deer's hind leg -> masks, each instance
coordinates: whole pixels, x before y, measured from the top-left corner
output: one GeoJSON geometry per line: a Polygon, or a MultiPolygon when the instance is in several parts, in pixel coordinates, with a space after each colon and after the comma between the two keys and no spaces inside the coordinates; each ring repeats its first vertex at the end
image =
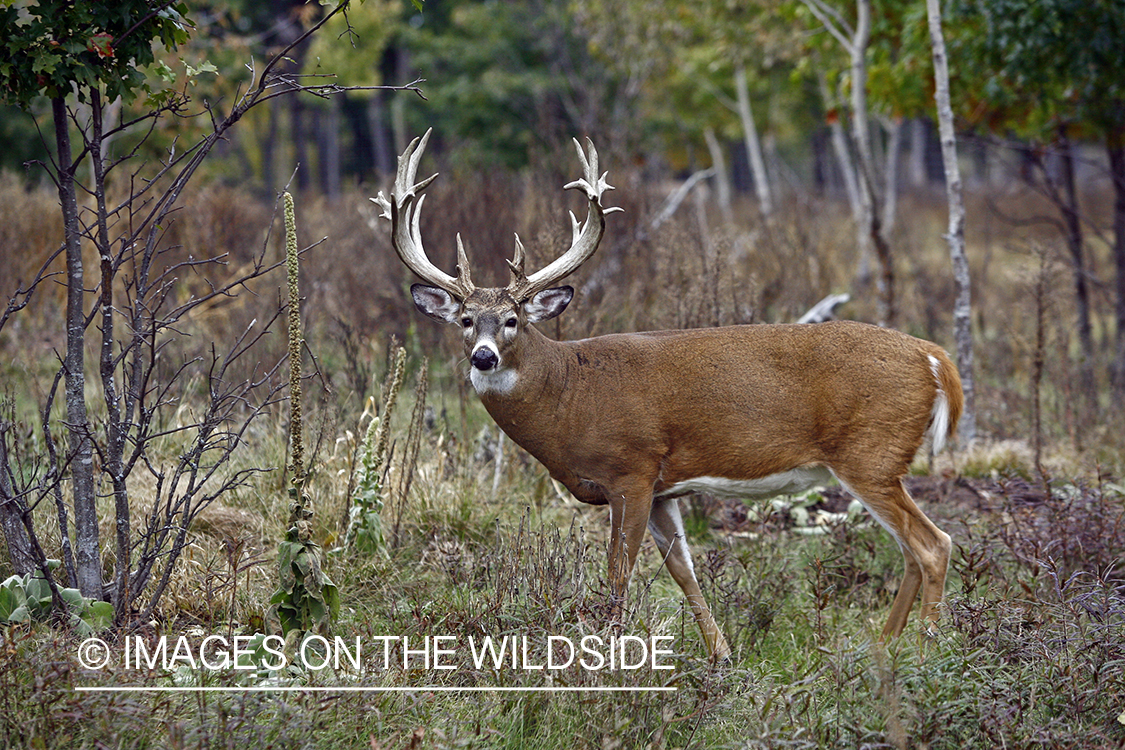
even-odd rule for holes
{"type": "Polygon", "coordinates": [[[848,490],[857,497],[880,523],[895,539],[903,553],[905,568],[903,580],[892,606],[888,620],[882,632],[882,638],[897,637],[904,629],[914,602],[920,589],[922,597],[920,616],[928,628],[938,621],[939,615],[938,606],[942,599],[952,546],[950,536],[942,531],[921,511],[905,489],[900,478],[882,482],[851,478],[841,473],[837,475],[848,490]]]}

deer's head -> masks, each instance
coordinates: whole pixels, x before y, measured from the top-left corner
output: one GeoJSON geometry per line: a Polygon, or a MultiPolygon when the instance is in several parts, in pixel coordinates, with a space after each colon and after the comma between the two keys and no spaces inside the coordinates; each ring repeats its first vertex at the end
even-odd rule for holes
{"type": "Polygon", "coordinates": [[[421,242],[419,220],[424,190],[437,174],[415,184],[417,167],[430,135],[429,131],[420,139],[415,139],[399,158],[397,177],[389,199],[381,192],[373,200],[383,208],[383,216],[392,222],[392,243],[402,262],[427,283],[413,285],[410,292],[419,311],[432,318],[461,327],[467,356],[472,367],[472,380],[478,390],[506,390],[515,380],[520,360],[520,344],[528,325],[550,319],[563,312],[573,297],[573,287],[556,285],[594,254],[604,232],[606,214],[623,209],[601,206],[602,193],[611,189],[604,174],[598,175],[598,155],[591,141],[586,152],[574,141],[583,166],[583,178],[565,185],[563,189],[582,189],[589,201],[588,215],[581,225],[572,212],[572,247],[547,266],[529,276],[525,273],[525,251],[517,235],[513,259],[509,260],[510,282],[504,288],[477,288],[471,280],[468,260],[461,238],[457,236],[457,277],[444,273],[428,259],[421,242]]]}

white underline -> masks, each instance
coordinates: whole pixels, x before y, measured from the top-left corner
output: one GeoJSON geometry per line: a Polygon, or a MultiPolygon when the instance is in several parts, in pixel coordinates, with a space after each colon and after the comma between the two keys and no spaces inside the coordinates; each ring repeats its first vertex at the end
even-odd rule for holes
{"type": "Polygon", "coordinates": [[[201,687],[185,686],[75,686],[77,692],[296,692],[503,692],[676,692],[678,687],[617,687],[609,686],[581,687],[475,687],[441,686],[389,687],[332,686],[248,686],[244,687],[222,686],[201,687]]]}

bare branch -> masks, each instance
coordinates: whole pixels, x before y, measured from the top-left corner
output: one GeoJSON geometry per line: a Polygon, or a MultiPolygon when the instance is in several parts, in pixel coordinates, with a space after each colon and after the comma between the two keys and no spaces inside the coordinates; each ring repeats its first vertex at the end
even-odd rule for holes
{"type": "Polygon", "coordinates": [[[853,54],[855,32],[840,12],[822,0],[801,0],[805,5],[821,23],[830,34],[837,39],[849,55],[853,54]]]}

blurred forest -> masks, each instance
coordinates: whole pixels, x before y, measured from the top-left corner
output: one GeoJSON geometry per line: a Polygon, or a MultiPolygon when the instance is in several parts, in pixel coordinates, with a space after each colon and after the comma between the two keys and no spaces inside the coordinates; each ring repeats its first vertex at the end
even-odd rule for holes
{"type": "MultiPolygon", "coordinates": [[[[860,306],[877,295],[869,286],[877,273],[863,211],[876,211],[894,266],[910,285],[920,253],[903,245],[901,223],[916,202],[940,207],[944,178],[933,108],[933,72],[925,3],[900,0],[831,3],[826,0],[748,1],[586,0],[430,0],[420,8],[405,0],[366,0],[289,55],[289,66],[308,80],[333,80],[346,86],[423,82],[424,99],[392,91],[353,91],[330,97],[280,97],[248,113],[206,168],[208,190],[224,186],[268,203],[285,187],[319,200],[351,204],[353,189],[369,196],[385,185],[407,140],[433,126],[431,154],[457,184],[476,185],[489,210],[505,212],[502,183],[522,194],[518,179],[563,180],[572,136],[593,136],[622,189],[622,202],[640,201],[651,215],[632,218],[656,227],[683,197],[675,188],[700,184],[714,229],[740,227],[736,256],[752,247],[767,225],[760,220],[780,212],[799,221],[813,212],[843,210],[853,221],[857,256],[845,286],[854,286],[860,306]]],[[[1125,13],[1115,1],[952,0],[944,9],[953,101],[967,188],[981,203],[968,219],[977,243],[1012,232],[1050,244],[1052,261],[1071,274],[1076,366],[1087,391],[1116,382],[1125,366],[1125,93],[1125,13]]],[[[177,81],[185,65],[192,76],[183,86],[195,102],[230,101],[246,84],[246,69],[296,38],[324,12],[317,3],[225,0],[198,6],[190,42],[148,69],[155,84],[177,81]]],[[[0,167],[15,174],[29,161],[50,158],[42,130],[50,105],[44,99],[27,114],[7,105],[0,115],[0,167]]],[[[109,147],[122,156],[139,147],[153,161],[204,124],[198,119],[163,118],[140,147],[126,133],[109,147]]],[[[500,273],[513,225],[485,219],[479,228],[477,262],[500,273]]],[[[910,327],[914,314],[899,322],[893,309],[860,315],[910,327]]],[[[923,333],[941,338],[928,305],[923,333]]],[[[800,310],[762,310],[764,319],[781,319],[800,310]]],[[[25,186],[43,181],[41,171],[22,171],[25,186]]],[[[115,103],[108,116],[126,117],[130,106],[115,103]]]]}
{"type": "MultiPolygon", "coordinates": [[[[332,33],[319,35],[291,55],[291,66],[306,76],[331,76],[344,85],[403,84],[425,78],[425,100],[389,92],[351,92],[319,102],[296,96],[254,113],[249,127],[229,144],[217,177],[273,195],[297,165],[296,186],[334,197],[347,185],[380,184],[409,139],[431,125],[455,167],[515,170],[556,160],[573,135],[592,135],[616,165],[636,165],[650,180],[673,180],[714,164],[720,182],[750,193],[760,181],[770,193],[846,193],[849,170],[839,152],[835,128],[851,119],[848,101],[853,84],[846,50],[821,21],[837,17],[849,31],[856,3],[807,2],[630,0],[550,2],[531,0],[428,0],[421,11],[405,0],[367,0],[333,22],[332,33]],[[751,164],[758,149],[765,161],[762,176],[751,164]],[[810,11],[823,6],[831,17],[810,11]]],[[[1037,160],[1059,161],[1064,142],[1081,152],[1079,177],[1084,187],[1109,178],[1104,151],[1120,133],[1121,84],[1120,9],[1106,0],[1090,3],[956,0],[946,6],[945,31],[950,49],[953,98],[971,178],[1003,187],[1030,177],[1037,160]]],[[[871,13],[865,75],[877,168],[896,175],[894,185],[912,190],[943,179],[933,123],[933,77],[924,3],[901,0],[864,1],[871,13]]],[[[321,6],[297,1],[225,0],[199,6],[190,43],[150,70],[153,77],[165,74],[159,67],[212,64],[216,73],[191,80],[193,100],[231,98],[247,65],[289,42],[321,14],[321,6]]],[[[0,122],[5,143],[0,165],[13,171],[48,153],[33,118],[6,104],[0,122]]],[[[146,146],[157,153],[192,124],[168,121],[162,138],[146,146]]]]}
{"type": "MultiPolygon", "coordinates": [[[[793,320],[827,293],[851,293],[844,316],[887,323],[953,347],[951,319],[956,294],[942,241],[945,178],[933,104],[934,77],[925,3],[908,1],[625,0],[552,2],[541,0],[366,0],[291,51],[285,63],[300,80],[356,87],[420,83],[425,98],[392,90],[351,90],[331,96],[282,96],[248,112],[207,161],[166,240],[244,260],[268,223],[268,208],[282,189],[294,190],[334,248],[309,260],[314,283],[312,320],[365,337],[412,334],[455,355],[439,330],[417,324],[402,288],[407,279],[365,199],[388,184],[398,154],[412,137],[434,127],[428,158],[444,174],[423,224],[437,263],[451,268],[453,234],[461,231],[486,278],[502,276],[513,230],[536,239],[532,261],[549,259],[565,209],[555,187],[569,179],[570,137],[592,136],[603,155],[625,214],[579,282],[587,313],[557,324],[555,334],[578,335],[633,328],[793,320]],[[666,277],[680,293],[671,298],[643,280],[666,277]]],[[[1055,432],[1081,447],[1085,432],[1113,432],[1096,414],[1119,416],[1125,388],[1125,94],[1125,10],[1113,1],[953,0],[943,8],[961,167],[966,188],[974,331],[982,380],[982,420],[993,436],[1025,435],[1032,428],[1031,383],[1043,385],[1055,432]]],[[[175,85],[196,105],[235,101],[260,63],[297,38],[326,12],[318,3],[225,0],[196,7],[190,41],[146,68],[153,90],[175,85]]],[[[50,103],[42,98],[25,112],[6,104],[0,116],[4,184],[16,201],[52,200],[35,160],[48,160],[50,103]]],[[[155,163],[205,130],[205,117],[160,117],[149,132],[125,130],[109,139],[107,155],[155,163]]],[[[0,244],[5,277],[20,279],[45,251],[0,244]]],[[[145,101],[108,105],[109,122],[122,122],[145,101]]],[[[49,248],[51,232],[35,228],[49,248]]]]}
{"type": "MultiPolygon", "coordinates": [[[[356,87],[419,83],[424,96],[374,89],[275,98],[247,112],[219,145],[186,195],[164,241],[192,253],[246,260],[269,224],[269,206],[283,189],[293,190],[332,249],[309,256],[311,325],[352,337],[412,336],[457,356],[440,330],[417,323],[402,287],[407,279],[366,199],[387,185],[407,140],[433,126],[435,136],[427,157],[443,173],[423,226],[438,265],[453,266],[453,235],[460,230],[485,278],[503,275],[513,230],[533,238],[532,262],[549,259],[566,209],[556,187],[569,179],[570,137],[592,136],[604,157],[625,214],[578,280],[586,313],[556,324],[555,334],[580,335],[635,328],[794,320],[827,293],[851,293],[844,316],[894,325],[953,347],[951,317],[955,291],[942,238],[946,180],[933,107],[934,75],[925,3],[910,1],[625,0],[552,2],[540,0],[366,0],[293,49],[284,62],[300,81],[356,87]]],[[[953,0],[944,7],[953,106],[967,197],[974,328],[983,399],[981,419],[992,437],[1024,436],[1043,427],[1035,404],[1042,389],[1053,432],[1079,447],[1110,434],[1125,393],[1125,89],[1125,9],[1113,1],[953,0]]],[[[236,101],[261,62],[298,38],[326,12],[316,3],[226,0],[195,6],[190,41],[145,67],[153,91],[176,86],[197,108],[236,101]]],[[[53,202],[46,173],[35,164],[51,160],[49,100],[0,112],[0,166],[9,206],[25,206],[0,234],[0,262],[5,279],[26,279],[54,243],[53,229],[32,217],[53,202]]],[[[124,128],[107,139],[105,156],[157,164],[206,130],[206,108],[194,117],[158,117],[150,131],[124,128]]],[[[109,101],[106,122],[125,122],[153,100],[109,101]]]]}

